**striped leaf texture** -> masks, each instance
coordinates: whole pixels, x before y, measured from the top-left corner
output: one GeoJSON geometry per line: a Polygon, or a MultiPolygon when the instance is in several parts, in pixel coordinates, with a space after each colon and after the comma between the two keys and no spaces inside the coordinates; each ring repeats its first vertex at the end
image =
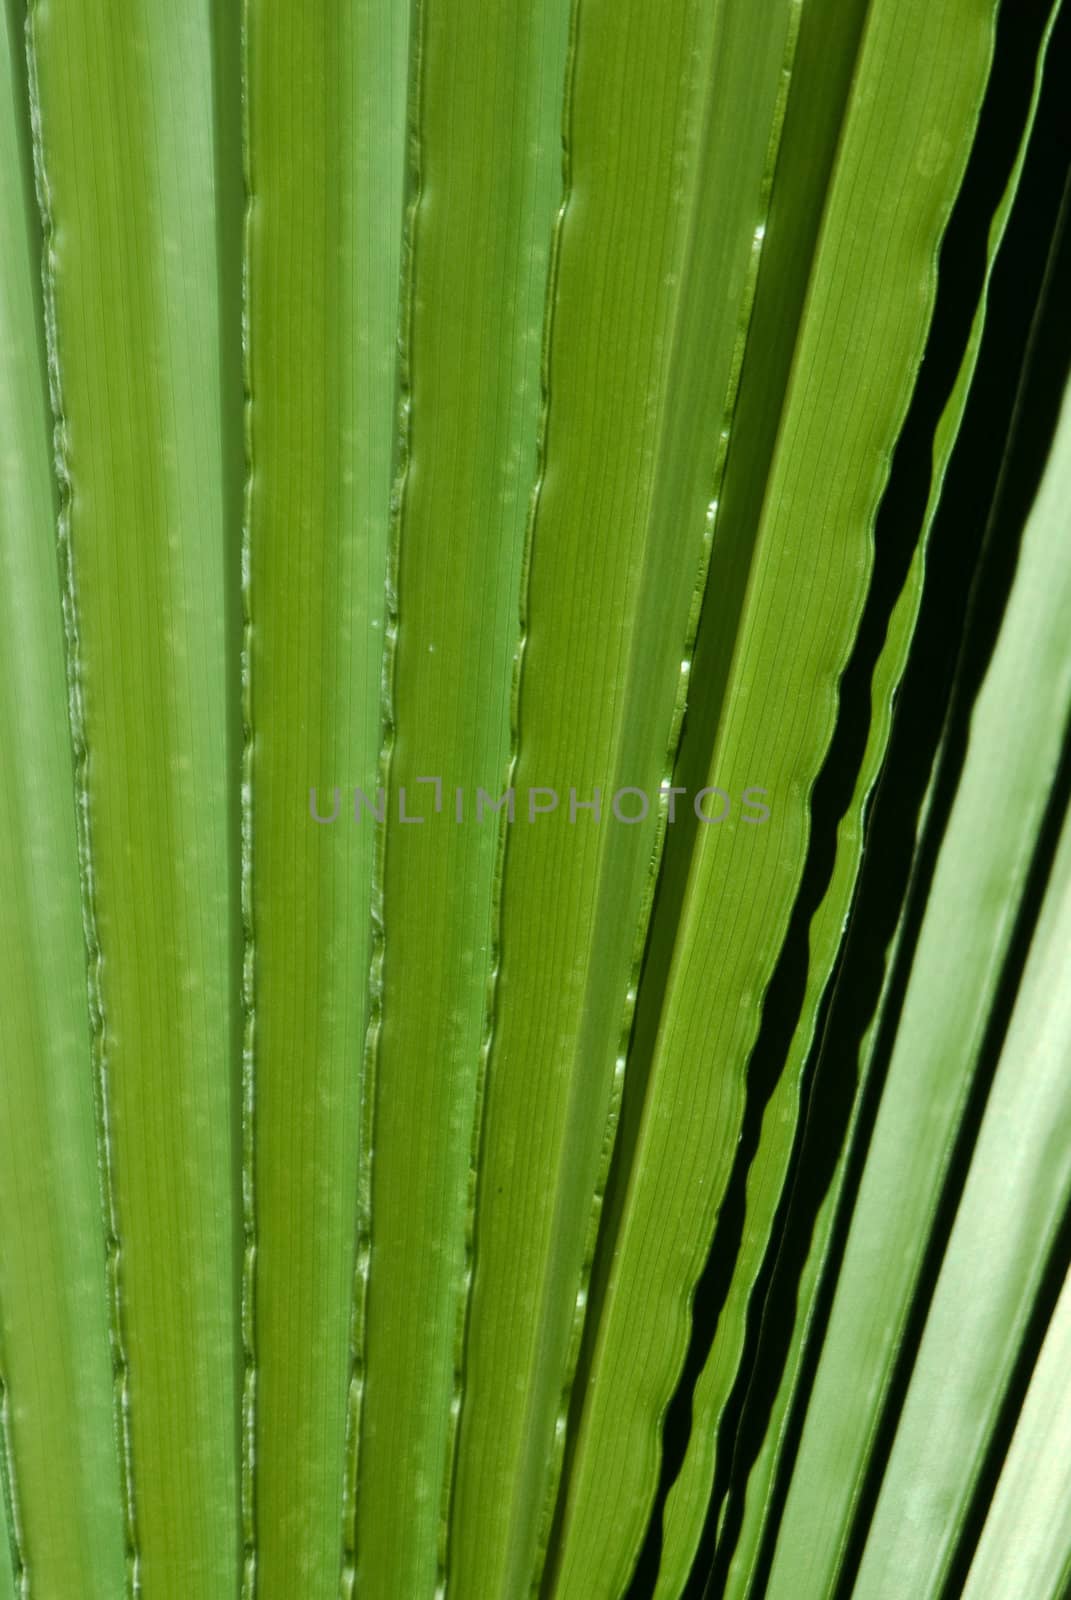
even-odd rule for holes
{"type": "Polygon", "coordinates": [[[1071,750],[1068,12],[1061,0],[244,0],[240,4],[3,0],[0,49],[0,1600],[1065,1600],[1071,1567],[1068,1470],[1071,1228],[1071,750]]]}

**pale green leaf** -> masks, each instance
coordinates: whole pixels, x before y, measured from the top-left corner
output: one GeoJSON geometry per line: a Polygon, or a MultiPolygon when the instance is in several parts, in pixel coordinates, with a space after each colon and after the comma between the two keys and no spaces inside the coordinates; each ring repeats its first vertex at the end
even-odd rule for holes
{"type": "Polygon", "coordinates": [[[1066,501],[1071,467],[1071,409],[1065,415],[1041,491],[1026,528],[1016,576],[997,646],[972,714],[967,757],[937,862],[889,1069],[860,1187],[776,1547],[769,1588],[771,1600],[790,1594],[803,1580],[823,1593],[836,1579],[851,1529],[853,1507],[867,1466],[955,1136],[965,1107],[1024,881],[1029,868],[1071,706],[1071,640],[1065,623],[1071,601],[1071,573],[1064,558],[1066,501]]]}
{"type": "Polygon", "coordinates": [[[464,1382],[463,1345],[471,1271],[475,1168],[490,996],[496,973],[495,908],[500,870],[499,815],[475,812],[480,788],[496,801],[511,779],[514,681],[523,648],[522,596],[531,487],[537,468],[541,335],[555,216],[561,197],[560,127],[569,15],[565,0],[509,8],[493,0],[452,9],[428,0],[414,17],[410,192],[402,315],[401,455],[390,627],[395,633],[388,715],[390,782],[382,892],[382,1023],[371,1043],[375,1086],[367,1304],[354,1535],[358,1594],[433,1594],[445,1582],[453,1461],[464,1382]]]}
{"type": "MultiPolygon", "coordinates": [[[[1071,989],[1062,981],[1071,942],[1071,817],[1065,823],[998,1066],[912,1372],[853,1593],[861,1600],[920,1600],[945,1593],[947,1573],[1037,1293],[1071,1197],[1071,989]]],[[[1063,520],[1071,474],[1066,472],[1047,513],[1063,520]]],[[[1071,454],[1071,405],[1055,450],[1071,454]]]]}
{"type": "Polygon", "coordinates": [[[1067,1278],[1055,1309],[963,1590],[963,1600],[1065,1600],[1071,1578],[1071,1384],[1071,1277],[1067,1278]]]}
{"type": "Polygon", "coordinates": [[[229,738],[235,679],[227,636],[228,571],[238,553],[226,513],[211,16],[208,4],[171,10],[139,0],[117,18],[99,2],[72,7],[34,0],[29,39],[39,189],[45,232],[46,300],[68,620],[68,645],[93,1059],[102,1086],[113,1348],[122,1405],[118,1428],[129,1458],[130,1538],[145,1592],[198,1600],[234,1589],[239,1568],[237,1202],[229,1165],[237,1134],[237,770],[229,738]]]}
{"type": "Polygon", "coordinates": [[[34,1594],[124,1593],[124,1534],[116,1426],[122,1389],[112,1383],[104,1225],[97,1171],[97,1142],[76,836],[74,768],[67,716],[67,683],[40,285],[41,241],[32,181],[22,35],[10,7],[0,13],[0,204],[5,240],[0,263],[0,740],[4,755],[0,776],[0,923],[0,1086],[0,1231],[0,1317],[2,1321],[0,1448],[20,1585],[34,1594]]]}

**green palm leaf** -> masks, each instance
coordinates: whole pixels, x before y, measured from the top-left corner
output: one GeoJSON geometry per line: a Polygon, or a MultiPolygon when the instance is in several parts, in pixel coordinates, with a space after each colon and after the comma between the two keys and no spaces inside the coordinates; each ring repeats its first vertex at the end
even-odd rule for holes
{"type": "Polygon", "coordinates": [[[237,7],[5,0],[0,34],[0,1597],[12,1600],[606,1600],[910,1596],[1059,1600],[1071,1562],[1063,1464],[1068,1183],[1067,1027],[1069,590],[1067,336],[1056,313],[1068,151],[1054,115],[1069,39],[1059,0],[1014,10],[1009,0],[462,0],[245,0],[237,7]]]}
{"type": "Polygon", "coordinates": [[[950,197],[960,176],[984,81],[992,21],[982,9],[912,15],[933,74],[921,77],[901,53],[902,8],[876,6],[867,20],[825,208],[739,617],[715,615],[734,640],[707,782],[738,794],[759,774],[774,794],[799,796],[763,835],[707,828],[698,833],[664,999],[637,1042],[651,1054],[646,1097],[616,1235],[567,1513],[562,1589],[589,1593],[598,1571],[615,1593],[641,1532],[658,1420],[683,1355],[686,1304],[712,1233],[742,1115],[743,1070],[757,1024],[758,1006],[801,874],[806,844],[806,799],[832,731],[834,695],[821,690],[801,700],[797,682],[833,686],[847,653],[865,592],[870,527],[886,459],[902,418],[932,296],[934,250],[951,199],[941,199],[938,169],[950,197]],[[911,138],[942,144],[942,160],[925,182],[896,152],[906,126],[890,112],[911,93],[911,138]],[[861,215],[859,192],[876,195],[878,171],[903,171],[904,186],[861,215]],[[856,451],[875,464],[870,483],[846,468],[856,451]],[[878,385],[869,352],[877,339],[886,352],[878,385]],[[636,1374],[637,1405],[630,1415],[626,1369],[636,1374]],[[609,1543],[622,1552],[620,1569],[606,1568],[609,1543]],[[829,337],[834,305],[839,338],[829,337]]]}
{"type": "Polygon", "coordinates": [[[354,785],[374,796],[380,760],[380,711],[394,394],[407,34],[405,15],[369,5],[295,8],[250,0],[244,19],[245,524],[244,529],[245,1041],[245,1192],[247,1241],[246,1324],[248,1449],[255,1467],[246,1484],[247,1581],[270,1593],[327,1592],[337,1580],[341,1474],[350,1391],[354,1252],[366,1224],[369,1099],[362,1100],[360,1068],[368,1022],[375,833],[371,827],[316,828],[309,817],[310,789],[321,815],[331,816],[331,786],[345,784],[349,819],[354,785]]]}
{"type": "MultiPolygon", "coordinates": [[[[884,1477],[856,1586],[857,1594],[940,1594],[954,1550],[954,1535],[963,1525],[1037,1295],[1071,1199],[1071,1041],[1067,994],[1058,981],[1071,939],[1071,823],[1065,823],[1007,1035],[953,1226],[884,1477]]],[[[1021,572],[1028,575],[1040,522],[1062,529],[1068,488],[1071,408],[1054,445],[1055,459],[1028,532],[1021,572]]]]}
{"type": "Polygon", "coordinates": [[[1023,551],[998,645],[973,713],[967,759],[936,868],[880,1108],[852,1223],[771,1572],[770,1594],[786,1593],[800,1572],[821,1593],[832,1585],[844,1554],[855,1499],[861,1487],[957,1131],[965,1110],[1018,905],[1039,834],[1071,707],[1071,660],[1065,623],[1068,603],[1061,520],[1066,450],[1061,431],[1045,484],[1024,535],[1023,551]]]}
{"type": "Polygon", "coordinates": [[[966,1600],[1001,1600],[1026,1593],[1048,1600],[1065,1594],[1071,1569],[1071,1526],[1067,1440],[1071,1419],[1067,1379],[1068,1362],[1071,1357],[1071,1291],[1066,1281],[1045,1340],[963,1592],[966,1600]]]}
{"type": "Polygon", "coordinates": [[[14,1551],[17,1587],[8,1567],[7,1594],[26,1592],[28,1551],[42,1592],[87,1592],[96,1583],[121,1594],[125,1577],[119,1460],[113,1428],[113,1381],[97,1164],[99,1123],[90,1054],[72,756],[66,724],[68,692],[53,528],[56,514],[39,275],[41,241],[33,192],[28,131],[13,114],[24,85],[21,40],[4,13],[0,26],[4,103],[0,119],[0,206],[7,226],[0,264],[0,511],[3,560],[0,692],[0,737],[7,752],[0,784],[0,938],[5,954],[0,981],[0,1050],[3,1060],[3,1126],[12,1132],[0,1168],[0,1223],[4,1232],[0,1302],[3,1323],[0,1416],[8,1525],[3,1558],[14,1551]]]}
{"type": "Polygon", "coordinates": [[[799,1110],[800,1078],[813,1042],[817,1013],[840,947],[862,849],[863,815],[887,745],[893,694],[905,667],[924,577],[926,546],[973,378],[985,320],[989,280],[1019,184],[1037,103],[1051,19],[1042,41],[1030,113],[1007,189],[989,230],[985,282],[959,372],[935,433],[931,484],[919,539],[872,675],[871,702],[876,709],[849,806],[838,827],[836,858],[829,885],[811,924],[809,944],[810,964],[803,1006],[780,1077],[764,1111],[759,1144],[749,1175],[746,1224],[738,1259],[704,1372],[696,1386],[689,1453],[667,1500],[662,1578],[672,1581],[675,1538],[686,1540],[680,1558],[690,1564],[710,1495],[721,1408],[738,1373],[750,1299],[767,1251],[790,1159],[799,1110]]]}
{"type": "Polygon", "coordinates": [[[118,1430],[124,1461],[124,1518],[131,1581],[178,1583],[190,1597],[219,1593],[236,1571],[238,1475],[234,1349],[237,1342],[236,1202],[229,1167],[238,1115],[233,1064],[236,1033],[235,753],[228,739],[231,672],[226,625],[227,541],[212,72],[208,13],[170,14],[138,4],[117,30],[99,7],[31,9],[28,33],[38,187],[44,225],[45,321],[48,332],[83,915],[86,931],[91,1047],[98,1084],[118,1430]]]}

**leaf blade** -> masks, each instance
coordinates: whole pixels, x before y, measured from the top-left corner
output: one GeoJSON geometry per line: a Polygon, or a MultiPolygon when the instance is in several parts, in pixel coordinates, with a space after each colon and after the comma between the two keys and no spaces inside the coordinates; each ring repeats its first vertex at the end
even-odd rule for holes
{"type": "Polygon", "coordinates": [[[484,1591],[512,1593],[538,1582],[561,1464],[561,1436],[619,1090],[620,1063],[612,1052],[629,1010],[653,881],[650,866],[661,824],[648,798],[636,829],[609,815],[620,787],[654,798],[677,733],[709,533],[709,501],[717,470],[718,426],[739,349],[741,313],[761,239],[754,236],[773,106],[780,86],[790,7],[772,6],[769,27],[741,70],[738,37],[721,23],[724,8],[682,6],[670,28],[637,7],[622,28],[606,6],[584,7],[579,19],[565,142],[570,165],[550,347],[546,466],[535,522],[529,610],[530,643],[521,690],[518,790],[553,787],[561,797],[559,813],[511,829],[506,851],[500,996],[489,1074],[469,1355],[473,1404],[463,1412],[455,1536],[463,1539],[456,1580],[484,1591]],[[709,124],[729,115],[730,60],[762,108],[732,160],[721,140],[705,143],[709,124]],[[703,212],[708,151],[749,228],[717,231],[703,212]],[[494,1505],[501,1531],[486,1539],[494,1505]],[[597,787],[606,817],[589,809],[597,787]]]}
{"type": "Polygon", "coordinates": [[[1065,1284],[1045,1340],[964,1588],[964,1600],[1007,1600],[1026,1593],[1043,1600],[1056,1600],[1065,1593],[1071,1562],[1071,1460],[1066,1446],[1071,1427],[1071,1406],[1066,1377],[1071,1357],[1071,1278],[1065,1284]]]}
{"type": "MultiPolygon", "coordinates": [[[[748,1175],[744,1234],[725,1303],[720,1312],[709,1355],[693,1394],[691,1435],[684,1463],[667,1499],[661,1572],[666,1583],[683,1582],[707,1511],[721,1411],[736,1375],[743,1345],[744,1324],[755,1283],[772,1240],[774,1221],[789,1167],[800,1108],[800,1079],[812,1046],[819,1009],[840,951],[862,855],[864,814],[887,751],[894,699],[908,662],[923,585],[927,550],[947,471],[976,372],[994,267],[1017,193],[1036,114],[1047,45],[1056,11],[1041,37],[1026,118],[1008,180],[986,234],[982,289],[949,398],[939,416],[933,440],[931,477],[917,541],[871,673],[870,702],[872,709],[865,747],[849,802],[838,826],[830,879],[810,923],[806,984],[800,1012],[777,1083],[764,1110],[759,1141],[748,1175]],[[690,1522],[691,1533],[673,1571],[671,1547],[690,1522]]],[[[823,38],[823,59],[829,55],[823,38]]]]}
{"type": "Polygon", "coordinates": [[[5,958],[0,975],[0,1050],[3,1054],[0,1179],[2,1360],[2,1436],[6,1522],[2,1542],[18,1552],[18,1584],[4,1558],[11,1595],[33,1584],[51,1592],[124,1591],[125,1572],[119,1465],[115,1444],[107,1301],[74,810],[74,783],[55,532],[56,515],[39,275],[41,242],[29,164],[29,108],[13,9],[6,8],[0,19],[0,205],[7,240],[0,262],[0,432],[6,444],[0,462],[0,609],[0,736],[6,753],[0,785],[0,936],[5,958]]]}
{"type": "Polygon", "coordinates": [[[246,237],[244,243],[246,342],[245,672],[246,848],[246,1182],[251,1181],[257,1274],[249,1314],[255,1343],[255,1531],[256,1582],[271,1592],[335,1596],[341,1560],[353,1278],[370,1087],[360,1068],[368,1020],[375,835],[352,824],[352,787],[374,795],[381,747],[380,704],[396,364],[395,346],[405,128],[407,21],[403,8],[366,4],[298,8],[249,0],[244,41],[246,237]],[[329,818],[339,785],[346,785],[346,813],[338,827],[318,828],[309,811],[329,818]]]}
{"type": "MultiPolygon", "coordinates": [[[[700,828],[664,1005],[652,1028],[652,1065],[638,1148],[624,1197],[577,1454],[585,1465],[574,1475],[566,1515],[580,1548],[601,1538],[604,1561],[612,1528],[635,1504],[645,1478],[652,1493],[660,1420],[683,1356],[688,1299],[709,1243],[742,1113],[742,1079],[760,1004],[802,871],[807,834],[806,802],[832,730],[837,683],[863,603],[870,562],[870,526],[918,362],[932,302],[934,253],[965,163],[988,63],[993,7],[918,7],[909,25],[929,72],[920,74],[905,52],[902,9],[878,5],[869,13],[765,497],[707,782],[736,795],[760,777],[773,796],[787,797],[758,844],[736,828],[700,828]],[[878,381],[868,354],[873,340],[887,352],[878,381]]],[[[562,1592],[600,1562],[594,1555],[588,1568],[563,1569],[562,1592]]],[[[633,1530],[620,1559],[636,1559],[637,1533],[633,1530]]]]}
{"type": "Polygon", "coordinates": [[[1025,531],[1023,550],[996,651],[973,712],[968,756],[941,848],[851,1229],[774,1557],[770,1594],[787,1593],[789,1567],[827,1582],[843,1558],[855,1494],[864,1471],[928,1233],[928,1222],[941,1192],[947,1156],[962,1113],[1052,773],[1056,765],[1071,685],[1071,666],[1052,605],[1068,582],[1045,526],[1053,489],[1045,486],[1025,531]],[[1032,667],[1045,656],[1052,698],[1026,712],[1032,667]],[[991,788],[1008,770],[1015,774],[995,812],[988,806],[991,788]],[[824,1521],[816,1538],[813,1519],[820,1506],[824,1521]],[[869,1283],[876,1291],[865,1300],[860,1286],[869,1283]]]}
{"type": "Polygon", "coordinates": [[[377,1094],[371,1188],[367,1338],[356,1507],[357,1588],[429,1591],[445,1583],[456,1424],[465,1384],[463,1340],[471,1260],[473,1162],[494,970],[499,821],[472,815],[480,787],[497,799],[512,762],[513,679],[523,647],[523,607],[529,498],[541,397],[538,351],[560,177],[557,143],[569,8],[559,0],[526,8],[421,6],[416,21],[407,260],[403,297],[402,453],[397,491],[397,639],[391,681],[389,811],[384,823],[382,1027],[376,1045],[377,1094]]]}
{"type": "Polygon", "coordinates": [[[75,13],[34,0],[29,33],[36,148],[46,239],[46,291],[63,542],[68,531],[80,757],[78,808],[83,821],[83,909],[90,952],[90,1007],[110,1159],[106,1175],[115,1364],[130,1438],[128,1531],[133,1572],[165,1594],[206,1595],[237,1581],[238,1401],[232,1352],[237,1343],[236,1215],[228,1165],[238,1117],[231,1072],[238,927],[228,738],[227,579],[211,56],[208,10],[179,17],[139,4],[117,31],[92,6],[75,13]]]}
{"type": "MultiPolygon", "coordinates": [[[[1071,1054],[1071,1018],[1059,979],[1071,934],[1071,826],[1064,827],[1016,1001],[898,1423],[855,1586],[857,1596],[892,1594],[931,1595],[943,1592],[955,1546],[1037,1292],[1071,1196],[1071,1130],[1067,1062],[1071,1054]]],[[[1071,450],[1071,406],[1053,448],[1059,454],[1071,450]]]]}

